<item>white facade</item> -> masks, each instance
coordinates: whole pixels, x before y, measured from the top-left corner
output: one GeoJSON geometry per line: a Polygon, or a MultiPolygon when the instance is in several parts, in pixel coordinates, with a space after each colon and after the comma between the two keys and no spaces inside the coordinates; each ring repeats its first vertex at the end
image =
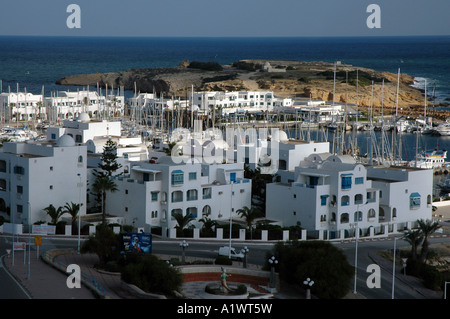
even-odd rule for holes
{"type": "Polygon", "coordinates": [[[85,214],[86,200],[86,167],[87,157],[86,146],[77,146],[70,136],[63,136],[55,144],[5,143],[0,154],[0,213],[15,223],[32,224],[38,221],[51,221],[43,209],[51,204],[57,208],[71,202],[83,204],[80,215],[85,214]],[[11,208],[11,217],[6,216],[6,206],[11,208]]]}
{"type": "Polygon", "coordinates": [[[25,121],[29,121],[33,120],[46,118],[46,110],[43,103],[43,95],[37,95],[30,93],[24,92],[10,93],[4,92],[0,94],[0,120],[8,122],[25,121]]]}
{"type": "Polygon", "coordinates": [[[231,214],[233,219],[238,218],[237,210],[245,206],[251,207],[251,180],[244,179],[243,164],[203,164],[190,162],[177,164],[173,163],[170,157],[162,157],[154,164],[143,162],[130,163],[130,174],[114,178],[119,190],[107,199],[107,211],[116,216],[124,216],[124,224],[131,224],[137,227],[144,227],[147,232],[150,227],[162,227],[163,236],[170,236],[170,229],[174,229],[178,222],[171,216],[178,212],[192,215],[196,220],[190,223],[199,229],[203,225],[198,221],[206,215],[213,220],[228,222],[231,214]]]}
{"type": "Polygon", "coordinates": [[[47,109],[48,119],[54,121],[75,118],[82,113],[88,113],[92,118],[103,119],[112,119],[110,118],[121,116],[123,113],[125,102],[124,96],[119,94],[115,95],[111,94],[104,96],[99,94],[95,91],[80,91],[74,92],[64,91],[60,91],[56,94],[45,98],[45,105],[47,109]]]}
{"type": "Polygon", "coordinates": [[[272,91],[251,91],[229,92],[223,92],[214,91],[210,92],[195,92],[190,94],[189,99],[193,106],[192,108],[194,112],[198,112],[202,114],[210,114],[214,107],[216,110],[216,115],[220,114],[225,115],[238,112],[240,110],[250,112],[272,111],[275,99],[272,91]]]}
{"type": "Polygon", "coordinates": [[[405,170],[393,168],[387,169],[368,167],[352,162],[348,156],[336,156],[321,154],[312,154],[308,159],[295,169],[295,173],[283,174],[280,183],[267,184],[266,213],[268,219],[280,222],[283,226],[300,225],[309,231],[316,232],[329,239],[350,234],[355,231],[356,223],[362,235],[371,235],[385,231],[385,226],[397,229],[406,227],[410,228],[420,218],[431,219],[432,170],[405,170]],[[420,194],[421,201],[416,199],[417,194],[420,194]],[[390,177],[382,181],[382,176],[390,177]]]}

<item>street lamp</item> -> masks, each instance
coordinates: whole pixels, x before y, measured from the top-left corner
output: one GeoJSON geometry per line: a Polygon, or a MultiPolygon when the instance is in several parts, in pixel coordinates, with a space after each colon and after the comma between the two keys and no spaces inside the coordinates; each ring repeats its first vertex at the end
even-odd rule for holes
{"type": "Polygon", "coordinates": [[[302,283],[307,287],[306,294],[306,299],[311,299],[311,296],[310,287],[312,287],[314,283],[314,281],[313,281],[309,278],[308,278],[302,283]]]}
{"type": "Polygon", "coordinates": [[[358,253],[357,255],[358,248],[358,244],[359,232],[358,223],[354,223],[352,227],[356,228],[355,229],[355,262],[354,281],[354,286],[353,293],[356,294],[357,292],[356,286],[357,284],[357,263],[358,253]]]}
{"type": "Polygon", "coordinates": [[[391,299],[394,299],[395,280],[395,269],[396,251],[396,243],[397,239],[402,239],[409,235],[407,232],[406,234],[400,237],[394,237],[394,247],[393,260],[393,264],[392,281],[392,288],[391,299]]]}
{"type": "Polygon", "coordinates": [[[243,268],[247,268],[247,255],[249,252],[249,250],[246,245],[242,250],[241,248],[241,253],[244,254],[243,267],[243,268]]]}
{"type": "Polygon", "coordinates": [[[444,301],[446,298],[447,284],[449,284],[450,282],[446,281],[445,280],[444,287],[444,301]]]}
{"type": "Polygon", "coordinates": [[[80,243],[81,239],[80,235],[81,231],[81,199],[82,183],[81,178],[82,180],[81,174],[79,173],[76,175],[78,176],[80,180],[79,187],[79,201],[78,218],[78,254],[80,254],[80,243]]]}
{"type": "Polygon", "coordinates": [[[185,249],[190,245],[184,240],[180,243],[180,247],[182,248],[182,264],[185,264],[185,249]]]}
{"type": "Polygon", "coordinates": [[[271,272],[269,286],[271,288],[275,288],[275,266],[278,262],[274,256],[272,256],[268,261],[271,266],[271,272]]]}

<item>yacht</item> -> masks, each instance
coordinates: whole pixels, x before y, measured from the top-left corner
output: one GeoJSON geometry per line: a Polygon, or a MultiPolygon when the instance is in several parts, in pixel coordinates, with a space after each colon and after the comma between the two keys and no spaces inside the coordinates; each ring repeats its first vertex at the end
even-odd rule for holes
{"type": "Polygon", "coordinates": [[[449,166],[450,163],[446,162],[447,152],[446,150],[435,150],[431,151],[426,151],[419,154],[418,155],[415,160],[409,162],[409,167],[414,167],[428,169],[432,169],[434,170],[449,166]]]}
{"type": "Polygon", "coordinates": [[[450,123],[448,122],[438,125],[435,129],[435,131],[438,135],[445,136],[450,136],[450,123]]]}

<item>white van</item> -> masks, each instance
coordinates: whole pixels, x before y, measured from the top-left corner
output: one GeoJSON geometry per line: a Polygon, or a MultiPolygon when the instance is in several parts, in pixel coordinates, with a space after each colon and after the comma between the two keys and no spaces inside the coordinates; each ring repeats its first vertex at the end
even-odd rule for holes
{"type": "Polygon", "coordinates": [[[219,248],[219,253],[218,251],[219,256],[223,256],[230,257],[230,251],[231,253],[231,259],[240,260],[241,260],[244,258],[244,254],[239,251],[236,251],[236,249],[232,247],[231,248],[231,252],[229,246],[224,246],[219,248]]]}

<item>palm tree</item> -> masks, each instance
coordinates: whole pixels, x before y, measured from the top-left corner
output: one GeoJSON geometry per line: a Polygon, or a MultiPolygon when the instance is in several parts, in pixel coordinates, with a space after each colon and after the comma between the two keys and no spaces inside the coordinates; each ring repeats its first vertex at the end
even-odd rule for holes
{"type": "Polygon", "coordinates": [[[72,234],[78,234],[78,231],[76,227],[77,225],[77,220],[78,214],[82,205],[82,203],[78,204],[71,202],[70,204],[68,203],[65,204],[63,213],[67,213],[71,215],[72,217],[72,234]]]}
{"type": "Polygon", "coordinates": [[[437,221],[427,220],[425,220],[421,219],[417,221],[419,229],[422,233],[424,238],[423,240],[421,253],[420,258],[420,262],[425,262],[426,258],[427,258],[429,246],[428,237],[438,229],[441,227],[437,221]]]}
{"type": "Polygon", "coordinates": [[[415,229],[415,230],[408,232],[408,234],[405,238],[406,241],[411,244],[411,259],[416,261],[417,257],[417,248],[421,243],[424,237],[420,229],[415,229]]]}
{"type": "Polygon", "coordinates": [[[43,209],[47,214],[48,215],[50,216],[51,220],[50,224],[52,225],[56,225],[57,224],[60,217],[64,214],[63,209],[62,207],[55,208],[51,203],[49,206],[43,209]]]}
{"type": "Polygon", "coordinates": [[[102,194],[102,224],[106,226],[106,213],[105,209],[106,203],[106,195],[107,191],[112,192],[118,191],[117,186],[113,180],[109,177],[105,175],[101,174],[99,174],[94,182],[92,186],[94,192],[98,194],[102,194]]]}
{"type": "Polygon", "coordinates": [[[213,232],[213,227],[217,226],[218,224],[218,222],[209,218],[210,217],[206,216],[202,218],[198,221],[203,223],[203,227],[202,228],[204,232],[209,233],[213,232]]]}
{"type": "Polygon", "coordinates": [[[191,217],[193,216],[189,214],[184,215],[180,212],[173,214],[173,216],[177,222],[177,226],[175,228],[180,231],[182,231],[191,221],[195,219],[195,218],[191,217]]]}
{"type": "Polygon", "coordinates": [[[245,219],[248,227],[249,227],[250,231],[250,236],[252,240],[252,232],[253,224],[255,219],[262,216],[262,214],[260,210],[253,207],[251,208],[245,206],[241,209],[237,210],[237,212],[240,216],[240,217],[245,219]]]}

